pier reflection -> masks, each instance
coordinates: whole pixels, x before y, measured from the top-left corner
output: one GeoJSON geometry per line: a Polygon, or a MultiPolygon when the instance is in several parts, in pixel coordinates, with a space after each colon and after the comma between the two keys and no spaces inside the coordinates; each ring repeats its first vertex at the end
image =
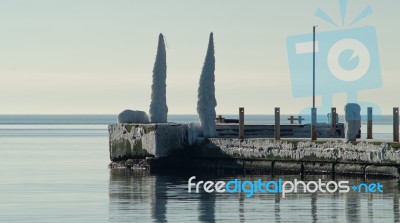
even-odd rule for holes
{"type": "Polygon", "coordinates": [[[281,195],[277,193],[278,194],[275,194],[274,212],[275,222],[281,223],[279,222],[281,222],[280,209],[280,205],[281,195]]]}
{"type": "Polygon", "coordinates": [[[244,207],[244,202],[245,196],[242,192],[239,196],[239,218],[240,222],[245,222],[244,207]]]}
{"type": "Polygon", "coordinates": [[[333,222],[338,220],[336,219],[338,219],[340,215],[341,205],[339,207],[339,201],[340,197],[339,193],[334,193],[331,198],[330,201],[329,205],[331,209],[331,211],[328,216],[329,216],[330,220],[331,218],[333,222]]]}
{"type": "Polygon", "coordinates": [[[146,200],[150,191],[149,190],[148,185],[151,184],[148,177],[139,174],[133,177],[134,173],[133,171],[122,169],[110,169],[109,192],[109,222],[122,222],[131,217],[133,212],[140,211],[140,203],[144,203],[146,200]]]}
{"type": "Polygon", "coordinates": [[[368,197],[367,209],[368,211],[368,222],[373,222],[373,194],[369,194],[368,197]]]}
{"type": "Polygon", "coordinates": [[[311,196],[311,211],[312,221],[314,222],[318,222],[317,211],[317,193],[313,193],[311,196]]]}
{"type": "Polygon", "coordinates": [[[400,208],[399,201],[399,197],[398,193],[394,193],[393,196],[393,210],[394,218],[394,222],[400,222],[400,218],[399,209],[400,208]]]}
{"type": "MultiPolygon", "coordinates": [[[[290,194],[284,199],[281,194],[256,193],[253,197],[247,198],[245,193],[207,193],[203,191],[199,193],[188,193],[187,186],[188,176],[173,176],[151,175],[145,172],[121,169],[110,170],[109,187],[109,222],[230,222],[286,222],[295,219],[301,222],[319,222],[328,219],[333,222],[400,222],[400,207],[399,182],[395,180],[384,182],[385,193],[358,193],[354,191],[347,193],[320,193],[306,194],[302,193],[290,194]]],[[[198,177],[198,181],[215,180],[231,180],[238,176],[221,177],[198,177]]],[[[361,181],[356,180],[349,185],[359,184],[361,181]]],[[[254,180],[251,176],[246,178],[254,180]]],[[[287,177],[288,181],[292,179],[287,177]]]]}
{"type": "Polygon", "coordinates": [[[124,169],[110,169],[109,195],[110,203],[109,202],[110,218],[110,222],[120,222],[130,218],[135,221],[134,219],[138,219],[148,220],[153,219],[159,222],[167,222],[166,218],[167,206],[167,190],[168,180],[164,177],[151,177],[147,174],[141,171],[137,171],[124,169]]]}
{"type": "Polygon", "coordinates": [[[157,222],[167,222],[166,220],[167,194],[167,187],[168,183],[165,177],[156,177],[154,180],[154,185],[151,189],[150,191],[150,195],[151,215],[153,219],[157,220],[157,222]]]}
{"type": "Polygon", "coordinates": [[[215,193],[200,193],[200,199],[199,203],[200,203],[198,208],[199,210],[199,215],[198,220],[201,222],[215,222],[215,199],[216,201],[215,193]]]}
{"type": "Polygon", "coordinates": [[[359,194],[357,193],[350,193],[352,194],[347,194],[345,203],[346,211],[347,222],[361,222],[360,215],[359,210],[360,212],[360,206],[361,208],[359,194]]]}

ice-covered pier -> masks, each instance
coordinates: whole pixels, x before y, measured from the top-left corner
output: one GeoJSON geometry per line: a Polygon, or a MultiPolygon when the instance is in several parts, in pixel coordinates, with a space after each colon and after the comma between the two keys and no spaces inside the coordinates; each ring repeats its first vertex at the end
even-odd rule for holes
{"type": "MultiPolygon", "coordinates": [[[[109,126],[109,148],[111,163],[110,168],[147,168],[153,171],[174,171],[209,170],[235,172],[284,173],[298,173],[302,176],[308,173],[330,173],[333,177],[337,174],[364,175],[399,177],[400,160],[399,143],[399,107],[393,108],[393,141],[398,143],[362,141],[355,140],[360,134],[361,120],[359,104],[349,102],[345,106],[345,123],[339,123],[335,107],[331,108],[330,119],[329,123],[322,124],[317,122],[317,109],[313,99],[313,106],[311,110],[311,124],[302,124],[301,115],[297,118],[290,116],[291,125],[281,125],[280,107],[274,108],[275,114],[275,125],[245,125],[244,118],[244,107],[239,107],[239,119],[233,125],[231,121],[223,123],[223,117],[216,117],[215,72],[214,35],[210,33],[206,56],[200,76],[196,108],[200,123],[182,124],[168,123],[168,107],[166,101],[166,80],[167,74],[165,40],[163,34],[159,34],[156,59],[153,70],[153,79],[149,116],[145,111],[125,110],[118,115],[118,123],[109,126]],[[299,124],[292,124],[295,119],[299,120],[299,124]]],[[[368,117],[367,138],[372,140],[372,108],[368,108],[368,117]]]]}
{"type": "MultiPolygon", "coordinates": [[[[272,136],[268,138],[258,138],[254,137],[242,139],[229,137],[217,137],[209,138],[198,135],[198,126],[191,124],[183,124],[166,123],[162,124],[115,124],[109,126],[111,168],[145,168],[154,171],[189,171],[193,170],[210,171],[221,171],[229,173],[243,173],[298,174],[302,176],[309,174],[321,174],[362,176],[367,177],[399,177],[400,159],[400,144],[389,142],[378,142],[368,141],[348,142],[344,139],[338,138],[321,138],[315,141],[303,138],[283,138],[277,141],[272,136]]],[[[230,125],[217,125],[217,129],[227,130],[230,125]]],[[[298,128],[297,124],[293,125],[293,129],[298,128]]]]}

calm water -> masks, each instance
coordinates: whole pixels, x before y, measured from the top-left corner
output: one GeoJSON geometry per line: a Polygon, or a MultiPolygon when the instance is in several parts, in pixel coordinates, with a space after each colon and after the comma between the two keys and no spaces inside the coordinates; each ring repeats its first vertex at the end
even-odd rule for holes
{"type": "MultiPolygon", "coordinates": [[[[190,176],[168,176],[152,175],[130,170],[109,170],[107,123],[115,123],[115,116],[3,116],[0,119],[0,222],[182,222],[196,221],[211,222],[215,221],[230,222],[286,222],[290,221],[311,222],[398,222],[400,217],[399,210],[399,180],[379,180],[384,186],[384,194],[374,194],[349,192],[348,194],[290,194],[284,199],[272,194],[257,194],[251,198],[245,198],[245,194],[187,194],[187,181],[190,176]]],[[[376,132],[380,127],[382,136],[391,135],[390,117],[376,125],[376,132]]],[[[169,120],[179,122],[197,121],[196,116],[172,116],[169,120]]],[[[207,176],[205,172],[202,180],[229,180],[238,176],[207,176]]],[[[246,120],[250,122],[269,122],[269,116],[249,116],[246,120]]],[[[286,180],[294,179],[298,176],[281,176],[286,180]]],[[[239,176],[244,179],[252,179],[252,176],[239,176]]],[[[266,180],[270,176],[256,176],[266,180]]],[[[308,180],[316,179],[309,176],[308,180]]]]}

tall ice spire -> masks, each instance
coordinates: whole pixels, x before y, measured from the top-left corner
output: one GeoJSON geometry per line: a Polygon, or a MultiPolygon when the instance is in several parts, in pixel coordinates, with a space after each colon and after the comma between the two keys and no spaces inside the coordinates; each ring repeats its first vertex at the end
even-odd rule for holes
{"type": "Polygon", "coordinates": [[[167,67],[166,62],[166,54],[164,37],[162,33],[160,33],[159,37],[157,53],[155,62],[153,70],[153,79],[152,88],[150,109],[149,114],[150,112],[150,118],[151,122],[156,123],[163,123],[167,122],[168,107],[166,101],[166,71],[167,67]]]}
{"type": "Polygon", "coordinates": [[[216,126],[215,122],[216,116],[215,107],[217,106],[217,102],[215,96],[215,88],[214,84],[215,80],[215,61],[214,48],[213,33],[210,33],[209,42],[206,56],[205,60],[201,74],[199,83],[198,94],[197,111],[200,119],[201,127],[203,131],[204,137],[214,137],[216,134],[216,126]]]}

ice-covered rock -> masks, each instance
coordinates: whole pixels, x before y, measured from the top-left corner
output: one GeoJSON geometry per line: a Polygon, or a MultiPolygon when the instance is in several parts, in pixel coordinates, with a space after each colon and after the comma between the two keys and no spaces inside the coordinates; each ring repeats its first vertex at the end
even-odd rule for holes
{"type": "Polygon", "coordinates": [[[180,150],[188,147],[187,131],[187,126],[173,123],[151,124],[122,124],[118,123],[118,124],[109,125],[108,129],[109,131],[109,144],[110,158],[112,161],[123,160],[147,157],[149,156],[162,157],[169,155],[174,150],[180,150]]]}
{"type": "Polygon", "coordinates": [[[349,141],[355,141],[361,127],[361,114],[360,116],[361,109],[359,105],[355,103],[349,103],[345,105],[345,138],[349,141]]]}
{"type": "Polygon", "coordinates": [[[129,110],[128,109],[123,111],[118,115],[118,123],[149,123],[149,119],[147,114],[143,111],[131,110],[129,110]]]}

